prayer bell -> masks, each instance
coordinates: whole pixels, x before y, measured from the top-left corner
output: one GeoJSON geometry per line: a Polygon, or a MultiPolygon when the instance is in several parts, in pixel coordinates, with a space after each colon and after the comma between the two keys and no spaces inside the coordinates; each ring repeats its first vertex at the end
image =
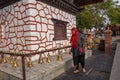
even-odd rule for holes
{"type": "Polygon", "coordinates": [[[13,57],[11,55],[10,60],[10,64],[13,64],[13,57]]]}
{"type": "Polygon", "coordinates": [[[6,57],[3,55],[1,55],[1,63],[6,63],[7,61],[6,57]]]}
{"type": "Polygon", "coordinates": [[[46,62],[50,63],[51,61],[51,60],[49,53],[47,59],[46,57],[46,62]]]}
{"type": "Polygon", "coordinates": [[[30,57],[29,59],[29,63],[28,61],[27,67],[31,68],[32,66],[33,68],[33,64],[30,57]]]}
{"type": "Polygon", "coordinates": [[[58,62],[59,61],[62,61],[63,60],[62,55],[60,52],[60,50],[57,57],[58,62]]]}
{"type": "Polygon", "coordinates": [[[11,61],[12,62],[12,66],[16,68],[17,66],[18,68],[17,58],[15,57],[13,62],[11,61]]]}
{"type": "Polygon", "coordinates": [[[42,56],[42,55],[41,53],[38,61],[39,65],[40,64],[44,63],[42,56]]]}

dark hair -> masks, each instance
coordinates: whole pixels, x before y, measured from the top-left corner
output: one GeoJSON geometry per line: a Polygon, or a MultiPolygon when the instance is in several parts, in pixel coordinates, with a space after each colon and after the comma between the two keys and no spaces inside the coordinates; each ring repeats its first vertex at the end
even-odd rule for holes
{"type": "Polygon", "coordinates": [[[73,31],[74,31],[75,28],[74,27],[70,30],[73,31]]]}

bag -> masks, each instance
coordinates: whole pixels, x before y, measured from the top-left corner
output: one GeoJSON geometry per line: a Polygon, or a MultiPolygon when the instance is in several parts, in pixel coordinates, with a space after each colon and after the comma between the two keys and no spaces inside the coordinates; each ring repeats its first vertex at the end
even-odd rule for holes
{"type": "Polygon", "coordinates": [[[79,49],[78,47],[78,54],[80,55],[84,55],[85,53],[84,49],[80,47],[79,49]]]}
{"type": "Polygon", "coordinates": [[[81,54],[82,53],[84,52],[83,48],[79,48],[81,54]]]}

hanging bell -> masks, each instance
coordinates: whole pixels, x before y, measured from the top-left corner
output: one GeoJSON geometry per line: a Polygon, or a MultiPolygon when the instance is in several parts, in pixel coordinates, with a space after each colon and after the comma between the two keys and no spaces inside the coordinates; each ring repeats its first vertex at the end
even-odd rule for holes
{"type": "Polygon", "coordinates": [[[27,67],[31,68],[32,66],[33,68],[33,64],[30,57],[29,59],[29,63],[28,61],[27,67]]]}
{"type": "Polygon", "coordinates": [[[62,61],[63,60],[62,55],[60,52],[60,50],[57,57],[58,62],[59,61],[62,61]]]}
{"type": "Polygon", "coordinates": [[[6,57],[3,55],[1,55],[1,63],[6,63],[7,61],[6,57]]]}
{"type": "Polygon", "coordinates": [[[10,60],[10,64],[13,64],[13,57],[11,55],[10,60]]]}
{"type": "Polygon", "coordinates": [[[49,53],[46,59],[46,62],[50,63],[51,61],[51,60],[49,53]]]}
{"type": "Polygon", "coordinates": [[[41,53],[38,61],[39,65],[40,64],[44,63],[42,56],[42,55],[41,53]]]}
{"type": "Polygon", "coordinates": [[[15,56],[13,63],[11,60],[12,64],[12,67],[16,68],[17,66],[18,68],[17,58],[15,56]]]}

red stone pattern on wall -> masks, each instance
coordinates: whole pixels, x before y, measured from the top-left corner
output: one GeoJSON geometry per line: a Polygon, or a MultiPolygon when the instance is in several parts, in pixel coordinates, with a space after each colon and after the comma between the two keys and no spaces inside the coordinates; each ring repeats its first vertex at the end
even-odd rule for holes
{"type": "MultiPolygon", "coordinates": [[[[55,18],[61,20],[70,22],[67,26],[67,37],[71,38],[70,37],[71,33],[70,30],[73,25],[75,25],[75,22],[73,22],[75,18],[74,16],[59,10],[55,8],[49,6],[40,2],[32,3],[25,3],[21,1],[21,2],[15,4],[1,10],[0,15],[1,16],[3,16],[0,19],[2,22],[6,22],[5,27],[5,36],[2,40],[4,43],[5,44],[1,43],[1,45],[6,45],[5,46],[5,48],[11,51],[15,51],[17,52],[24,51],[26,52],[39,51],[43,49],[53,48],[58,46],[57,44],[61,43],[61,46],[68,45],[69,43],[70,42],[66,40],[64,41],[53,41],[54,33],[54,25],[51,21],[51,18],[55,18]]],[[[0,46],[0,48],[4,48],[1,46],[0,46]]]]}
{"type": "Polygon", "coordinates": [[[7,7],[4,7],[6,8],[0,10],[0,17],[1,15],[0,19],[0,23],[5,23],[2,28],[3,32],[2,30],[2,34],[5,34],[3,35],[2,36],[2,41],[0,45],[0,48],[3,48],[7,50],[15,52],[15,51],[18,52],[24,50],[25,50],[24,47],[25,43],[24,45],[24,25],[28,25],[30,24],[26,24],[26,22],[28,18],[26,12],[26,10],[25,10],[28,6],[28,4],[24,4],[23,2],[20,2],[16,3],[13,5],[11,5],[7,7]]]}

